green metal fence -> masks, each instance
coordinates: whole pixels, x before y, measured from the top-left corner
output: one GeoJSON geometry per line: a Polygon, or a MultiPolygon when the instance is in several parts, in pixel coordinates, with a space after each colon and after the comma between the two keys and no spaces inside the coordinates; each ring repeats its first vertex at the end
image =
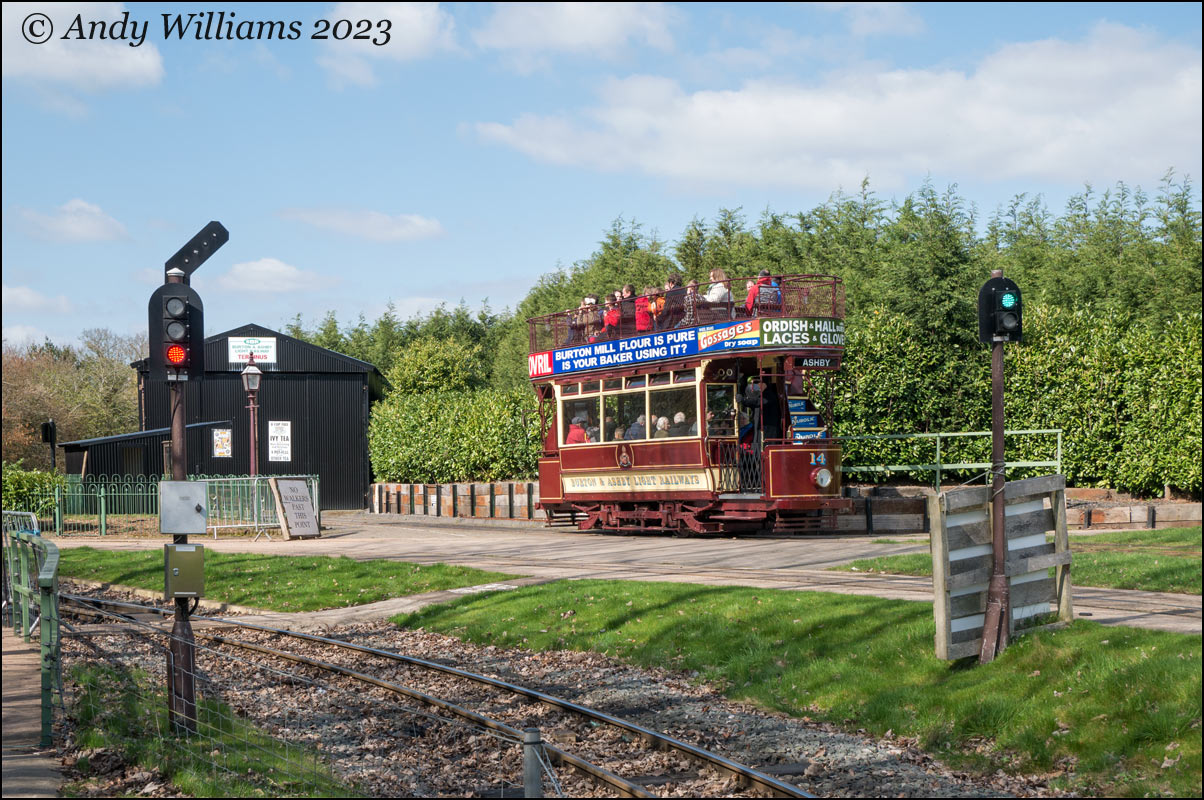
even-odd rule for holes
{"type": "Polygon", "coordinates": [[[61,704],[61,647],[58,588],[59,550],[53,543],[46,540],[38,533],[34,516],[26,512],[12,512],[5,510],[3,514],[3,552],[5,625],[11,625],[14,632],[29,643],[35,628],[39,630],[40,641],[41,691],[41,746],[50,746],[52,742],[52,719],[55,691],[58,690],[61,704]]]}
{"type": "MultiPolygon", "coordinates": [[[[159,496],[158,477],[120,475],[82,477],[68,475],[65,484],[30,498],[31,510],[36,510],[36,523],[41,530],[60,536],[152,535],[159,532],[158,509],[159,496]]],[[[268,481],[272,478],[304,479],[320,523],[320,482],[317,475],[263,476],[211,476],[202,474],[189,476],[189,480],[207,481],[210,528],[216,538],[218,530],[242,529],[259,531],[279,527],[274,500],[268,481]]]]}
{"type": "MultiPolygon", "coordinates": [[[[892,473],[932,473],[934,487],[939,493],[944,473],[958,472],[963,478],[969,472],[971,482],[991,468],[990,458],[991,432],[963,432],[848,436],[839,437],[843,447],[841,473],[880,475],[892,473]],[[872,464],[871,459],[881,461],[883,455],[901,462],[910,458],[918,463],[872,464]],[[871,446],[860,446],[859,442],[876,443],[871,446]]],[[[1062,457],[1062,429],[1034,429],[1030,430],[1004,430],[1006,450],[1014,455],[1005,461],[1007,469],[1052,468],[1060,474],[1062,457]],[[1051,444],[1053,458],[1036,458],[1044,450],[1049,452],[1051,444]]],[[[1023,477],[1015,472],[1008,477],[1023,477]]]]}

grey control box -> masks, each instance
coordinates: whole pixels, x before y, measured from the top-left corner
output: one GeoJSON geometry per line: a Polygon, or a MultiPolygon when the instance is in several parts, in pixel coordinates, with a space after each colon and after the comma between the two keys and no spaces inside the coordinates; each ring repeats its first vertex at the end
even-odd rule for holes
{"type": "Polygon", "coordinates": [[[160,481],[159,486],[159,495],[160,533],[178,535],[196,534],[201,535],[206,533],[207,517],[207,481],[160,481]]]}
{"type": "Polygon", "coordinates": [[[164,560],[165,568],[165,599],[199,597],[203,596],[204,582],[204,550],[202,545],[166,544],[164,560]]]}

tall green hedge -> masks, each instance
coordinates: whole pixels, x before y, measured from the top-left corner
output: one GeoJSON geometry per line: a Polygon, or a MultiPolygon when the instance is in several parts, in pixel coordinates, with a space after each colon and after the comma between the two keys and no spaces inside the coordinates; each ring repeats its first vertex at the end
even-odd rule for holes
{"type": "Polygon", "coordinates": [[[24,468],[21,461],[3,464],[3,510],[32,512],[40,516],[48,514],[54,509],[54,487],[65,485],[65,479],[60,474],[48,471],[24,468]]]}
{"type": "MultiPolygon", "coordinates": [[[[1030,305],[1025,311],[1023,344],[1006,344],[1006,424],[1009,429],[1063,428],[1063,470],[1073,486],[1103,485],[1145,494],[1160,493],[1165,484],[1196,493],[1201,490],[1201,313],[1183,314],[1156,328],[1120,314],[1047,309],[1030,305]]],[[[936,345],[906,317],[879,310],[848,330],[846,356],[836,395],[837,432],[842,435],[990,430],[990,349],[985,346],[936,345]]],[[[531,389],[416,395],[397,392],[374,408],[370,431],[372,464],[378,480],[410,482],[485,481],[530,477],[536,469],[539,450],[537,405],[531,389]]],[[[851,465],[931,463],[935,454],[932,442],[847,442],[845,462],[851,465]]],[[[946,441],[941,461],[989,462],[989,439],[946,441]]],[[[1008,439],[1008,460],[1046,460],[1054,454],[1054,438],[1008,439]]]]}
{"type": "Polygon", "coordinates": [[[474,392],[413,394],[397,391],[373,407],[370,424],[370,456],[376,480],[412,483],[474,481],[488,482],[529,477],[535,474],[540,450],[538,409],[533,390],[526,388],[506,391],[487,389],[474,392]]]}

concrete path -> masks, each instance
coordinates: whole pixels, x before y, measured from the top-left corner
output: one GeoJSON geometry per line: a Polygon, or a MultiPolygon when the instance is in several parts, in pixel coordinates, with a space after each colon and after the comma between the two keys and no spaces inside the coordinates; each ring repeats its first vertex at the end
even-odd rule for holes
{"type": "Polygon", "coordinates": [[[3,693],[2,738],[3,750],[2,797],[35,798],[56,797],[62,779],[58,759],[52,750],[44,751],[39,749],[41,730],[41,704],[40,649],[36,642],[27,645],[6,626],[3,633],[3,693]]]}
{"type": "MultiPolygon", "coordinates": [[[[891,536],[895,544],[875,544],[868,537],[718,539],[621,536],[582,533],[574,530],[492,525],[467,521],[422,522],[383,515],[343,513],[323,515],[323,523],[329,527],[320,539],[252,542],[250,538],[194,539],[213,551],[276,554],[345,555],[359,560],[390,559],[422,563],[450,563],[525,576],[531,581],[590,578],[681,582],[822,591],[931,602],[931,582],[928,578],[825,571],[827,567],[865,557],[929,551],[926,536],[891,536]]],[[[1196,634],[1201,634],[1201,597],[1190,595],[1074,587],[1075,615],[1100,622],[1196,634]]],[[[60,548],[87,545],[109,549],[147,549],[161,546],[156,539],[57,539],[60,548]]],[[[355,615],[389,616],[420,606],[401,608],[397,604],[428,603],[417,598],[402,598],[356,608],[355,615]]]]}

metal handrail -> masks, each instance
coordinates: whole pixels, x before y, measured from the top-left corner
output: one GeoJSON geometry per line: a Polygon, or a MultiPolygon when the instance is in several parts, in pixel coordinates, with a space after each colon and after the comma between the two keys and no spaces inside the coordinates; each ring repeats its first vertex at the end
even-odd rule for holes
{"type": "MultiPolygon", "coordinates": [[[[842,464],[840,468],[842,473],[871,473],[919,471],[935,473],[934,484],[936,491],[940,490],[942,472],[963,469],[990,469],[992,464],[988,462],[971,462],[947,463],[941,461],[941,439],[950,438],[991,437],[992,431],[979,432],[963,432],[862,435],[834,437],[840,441],[934,439],[936,443],[936,459],[934,463],[902,465],[881,465],[853,467],[842,464]]],[[[1004,435],[1057,435],[1055,460],[1033,461],[1005,461],[1007,467],[1054,467],[1057,472],[1062,472],[1062,429],[1047,429],[1004,430],[1004,435]]]]}
{"type": "Polygon", "coordinates": [[[37,530],[12,530],[8,522],[20,512],[5,511],[3,534],[6,604],[11,613],[14,632],[29,643],[34,627],[39,628],[40,638],[41,705],[41,746],[51,746],[52,740],[53,691],[56,685],[60,685],[61,645],[58,608],[58,588],[59,550],[55,544],[43,538],[37,530]],[[36,617],[34,609],[35,596],[37,600],[36,617]]]}

